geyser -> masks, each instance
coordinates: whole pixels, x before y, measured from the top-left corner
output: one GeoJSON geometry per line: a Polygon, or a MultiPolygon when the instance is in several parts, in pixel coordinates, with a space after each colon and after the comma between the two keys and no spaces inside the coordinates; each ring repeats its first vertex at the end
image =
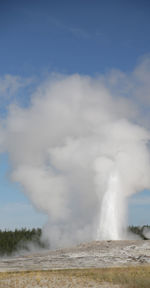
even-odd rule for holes
{"type": "Polygon", "coordinates": [[[150,137],[149,133],[137,120],[139,114],[138,107],[134,105],[134,100],[123,95],[119,96],[111,86],[114,81],[111,73],[111,81],[102,77],[95,79],[77,75],[61,77],[48,81],[39,87],[32,97],[30,107],[25,108],[14,105],[10,105],[7,117],[1,121],[1,151],[8,151],[12,167],[11,178],[21,184],[23,189],[37,209],[41,210],[48,215],[48,222],[43,229],[43,237],[47,237],[52,247],[61,246],[93,239],[125,239],[124,228],[127,224],[126,207],[127,198],[131,195],[150,187],[150,169],[149,152],[147,144],[150,137]]]}
{"type": "Polygon", "coordinates": [[[125,197],[124,192],[121,186],[121,182],[119,176],[117,172],[113,172],[110,176],[108,180],[108,187],[105,193],[104,194],[101,205],[100,222],[98,229],[97,238],[98,239],[102,239],[107,240],[111,239],[115,240],[119,240],[125,237],[124,233],[126,217],[125,213],[126,211],[126,201],[125,197]]]}

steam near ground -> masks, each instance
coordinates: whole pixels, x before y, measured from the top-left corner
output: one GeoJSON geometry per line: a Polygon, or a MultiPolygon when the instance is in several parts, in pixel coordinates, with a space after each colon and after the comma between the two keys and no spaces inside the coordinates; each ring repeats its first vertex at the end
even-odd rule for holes
{"type": "Polygon", "coordinates": [[[1,120],[0,140],[1,152],[8,152],[12,166],[11,179],[21,184],[24,191],[37,209],[48,214],[48,221],[43,228],[43,237],[49,240],[51,247],[62,246],[94,239],[123,239],[127,238],[125,227],[127,226],[127,207],[128,197],[150,187],[150,161],[148,144],[150,139],[149,126],[149,113],[150,97],[149,92],[150,84],[150,58],[145,58],[134,70],[130,75],[114,69],[107,74],[95,77],[75,75],[68,76],[60,75],[52,76],[36,89],[31,98],[31,105],[27,108],[20,107],[16,104],[11,104],[6,118],[1,120]]]}
{"type": "Polygon", "coordinates": [[[150,228],[148,227],[144,227],[143,231],[143,235],[148,239],[150,239],[150,228]]]}

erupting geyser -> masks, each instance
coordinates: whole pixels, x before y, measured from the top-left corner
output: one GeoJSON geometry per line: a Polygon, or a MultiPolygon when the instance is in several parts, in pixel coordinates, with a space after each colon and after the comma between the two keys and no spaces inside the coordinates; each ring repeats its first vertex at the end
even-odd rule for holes
{"type": "Polygon", "coordinates": [[[109,177],[108,183],[108,187],[105,193],[104,194],[101,205],[100,222],[98,229],[97,238],[97,239],[106,240],[112,239],[115,240],[119,240],[124,238],[125,237],[124,233],[126,217],[125,213],[126,211],[126,201],[125,197],[124,192],[121,186],[121,182],[119,176],[117,172],[113,172],[109,177]]]}
{"type": "Polygon", "coordinates": [[[126,237],[125,232],[127,217],[126,203],[129,196],[146,188],[150,188],[150,167],[149,150],[147,144],[150,138],[150,133],[137,122],[138,109],[133,102],[126,97],[114,93],[114,88],[110,87],[115,79],[109,79],[100,78],[96,80],[89,77],[82,77],[78,75],[67,77],[59,77],[53,81],[48,81],[38,89],[31,99],[31,107],[23,108],[13,105],[9,108],[8,116],[2,120],[1,129],[1,151],[9,152],[9,157],[13,168],[11,174],[13,180],[19,182],[26,193],[36,207],[48,215],[48,222],[43,229],[43,235],[48,238],[51,247],[70,244],[93,239],[122,239],[126,237]]]}

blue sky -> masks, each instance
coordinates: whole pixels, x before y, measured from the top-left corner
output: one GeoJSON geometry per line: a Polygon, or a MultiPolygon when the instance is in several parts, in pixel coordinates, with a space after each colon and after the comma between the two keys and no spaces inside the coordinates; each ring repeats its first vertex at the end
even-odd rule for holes
{"type": "Polygon", "coordinates": [[[28,1],[22,0],[20,1],[2,0],[0,12],[1,53],[0,60],[0,74],[8,73],[18,75],[29,75],[45,73],[48,71],[53,71],[69,73],[74,73],[93,74],[105,71],[111,68],[118,68],[127,71],[133,68],[138,58],[142,56],[150,51],[149,19],[150,5],[148,0],[138,1],[140,0],[130,0],[125,1],[121,0],[108,0],[102,1],[96,0],[92,1],[88,0],[84,1],[63,0],[49,1],[34,0],[28,1]]]}
{"type": "MultiPolygon", "coordinates": [[[[141,1],[137,0],[129,0],[125,1],[121,0],[92,0],[75,0],[64,1],[58,0],[54,1],[40,0],[21,1],[2,0],[0,3],[0,77],[2,78],[8,74],[19,77],[24,77],[26,81],[33,82],[32,89],[31,87],[23,89],[24,83],[20,79],[21,92],[13,92],[13,97],[23,103],[23,105],[27,105],[29,100],[29,95],[38,79],[43,79],[51,72],[70,74],[75,73],[91,75],[95,75],[106,72],[110,69],[115,68],[127,72],[132,71],[139,59],[145,55],[150,54],[150,2],[146,0],[141,1]]],[[[31,206],[30,202],[22,192],[19,186],[11,182],[9,178],[9,166],[7,155],[0,155],[0,197],[1,201],[0,208],[0,229],[24,226],[29,227],[36,226],[40,226],[45,222],[46,216],[39,213],[31,206]]],[[[149,199],[149,191],[146,191],[133,197],[129,206],[129,222],[135,224],[150,224],[149,199]]],[[[9,102],[9,98],[2,97],[0,101],[0,110],[1,116],[5,115],[6,106],[9,102]]]]}

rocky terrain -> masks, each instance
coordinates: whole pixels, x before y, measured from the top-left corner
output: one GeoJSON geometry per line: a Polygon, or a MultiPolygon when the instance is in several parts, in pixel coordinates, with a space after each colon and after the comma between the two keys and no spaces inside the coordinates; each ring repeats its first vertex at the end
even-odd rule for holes
{"type": "Polygon", "coordinates": [[[76,268],[105,267],[124,266],[146,264],[150,264],[150,240],[146,241],[142,240],[130,240],[128,241],[94,241],[90,243],[83,243],[75,247],[68,248],[64,249],[60,249],[53,251],[47,251],[36,253],[32,253],[24,255],[19,255],[11,257],[4,257],[0,259],[0,272],[19,271],[26,271],[43,270],[76,268]]]}

